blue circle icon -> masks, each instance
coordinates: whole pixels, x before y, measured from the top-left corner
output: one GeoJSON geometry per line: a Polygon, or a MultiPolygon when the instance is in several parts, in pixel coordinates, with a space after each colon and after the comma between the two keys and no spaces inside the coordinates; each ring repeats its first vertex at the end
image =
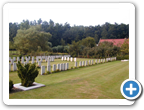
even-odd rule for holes
{"type": "Polygon", "coordinates": [[[135,99],[140,95],[141,91],[141,86],[139,82],[135,80],[132,80],[128,79],[124,81],[121,86],[121,92],[124,97],[131,100],[135,99]]]}

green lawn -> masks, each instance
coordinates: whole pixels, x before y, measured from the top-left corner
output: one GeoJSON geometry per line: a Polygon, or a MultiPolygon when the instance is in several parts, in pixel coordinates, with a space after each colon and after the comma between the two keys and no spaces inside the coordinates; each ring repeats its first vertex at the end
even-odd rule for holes
{"type": "MultiPolygon", "coordinates": [[[[27,91],[24,91],[10,94],[9,97],[11,99],[121,99],[125,98],[121,95],[120,88],[121,84],[124,80],[129,78],[129,62],[113,61],[115,62],[111,62],[100,64],[98,64],[81,68],[65,71],[47,75],[40,75],[36,78],[35,82],[44,84],[47,86],[27,91]]],[[[20,79],[18,77],[16,72],[10,72],[9,77],[15,83],[20,83],[20,79]]],[[[68,62],[66,61],[62,61],[59,59],[55,59],[55,61],[50,63],[53,64],[68,62]]],[[[74,62],[69,62],[69,67],[74,66],[74,62]]],[[[88,60],[90,59],[77,59],[77,61],[81,61],[88,60]]],[[[46,63],[42,63],[42,65],[46,65],[46,63]]]]}

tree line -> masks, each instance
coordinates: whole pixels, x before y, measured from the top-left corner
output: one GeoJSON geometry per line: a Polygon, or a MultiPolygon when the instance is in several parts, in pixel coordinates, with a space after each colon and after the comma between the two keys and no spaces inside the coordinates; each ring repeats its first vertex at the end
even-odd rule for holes
{"type": "MultiPolygon", "coordinates": [[[[105,42],[102,46],[98,46],[97,48],[96,44],[98,44],[100,38],[107,39],[130,38],[129,37],[129,24],[120,24],[114,23],[116,24],[111,24],[107,22],[104,24],[100,26],[101,25],[93,26],[79,26],[73,25],[75,26],[70,26],[70,24],[66,22],[65,24],[54,23],[54,21],[50,20],[49,22],[40,20],[28,21],[30,20],[23,20],[20,24],[16,23],[9,23],[9,43],[10,49],[14,49],[18,50],[22,54],[30,53],[34,53],[36,51],[40,52],[41,51],[67,53],[71,54],[72,56],[93,57],[100,57],[113,56],[117,55],[117,53],[121,51],[122,54],[122,52],[119,47],[113,46],[113,44],[110,44],[105,42]]],[[[127,52],[123,52],[124,54],[128,54],[127,52]]]]}
{"type": "Polygon", "coordinates": [[[9,23],[9,41],[13,41],[13,39],[16,35],[17,34],[17,30],[22,29],[28,29],[32,26],[41,25],[41,30],[45,32],[49,32],[52,36],[50,40],[49,38],[49,42],[51,42],[53,47],[54,46],[61,45],[61,42],[59,42],[63,39],[65,42],[65,44],[70,44],[73,42],[71,41],[76,41],[76,42],[85,38],[89,36],[94,38],[95,39],[95,43],[98,43],[100,38],[109,39],[127,38],[129,38],[129,24],[120,24],[114,23],[116,24],[111,24],[107,22],[104,24],[100,26],[101,25],[93,26],[79,26],[73,25],[75,26],[70,26],[70,24],[66,22],[65,24],[54,23],[54,21],[50,20],[49,22],[45,21],[42,21],[40,18],[39,20],[35,21],[37,20],[31,21],[27,20],[23,20],[20,24],[16,23],[9,23]]]}

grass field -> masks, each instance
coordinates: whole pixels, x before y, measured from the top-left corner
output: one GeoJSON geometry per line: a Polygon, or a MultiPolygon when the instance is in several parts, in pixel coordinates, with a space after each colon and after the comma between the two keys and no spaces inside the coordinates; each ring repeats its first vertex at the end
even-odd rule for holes
{"type": "MultiPolygon", "coordinates": [[[[101,64],[94,65],[76,69],[69,70],[47,75],[43,75],[43,76],[39,74],[35,81],[35,82],[44,84],[47,86],[27,91],[23,91],[15,93],[9,94],[9,98],[12,99],[121,99],[125,98],[121,95],[120,88],[122,82],[129,77],[129,62],[125,62],[115,61],[114,62],[110,62],[101,64]]],[[[10,72],[9,77],[15,83],[20,83],[20,80],[17,75],[17,72],[10,72]]],[[[59,59],[57,59],[53,62],[51,62],[51,64],[64,63],[67,61],[62,61],[59,59]]],[[[74,62],[69,62],[69,67],[74,66],[74,62]]],[[[85,60],[89,60],[87,59],[79,59],[76,61],[85,60]]],[[[42,65],[46,65],[46,63],[42,63],[42,65]]]]}

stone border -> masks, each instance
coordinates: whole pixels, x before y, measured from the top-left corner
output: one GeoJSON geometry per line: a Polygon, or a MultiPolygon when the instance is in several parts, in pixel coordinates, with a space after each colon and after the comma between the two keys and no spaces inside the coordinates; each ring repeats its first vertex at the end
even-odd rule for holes
{"type": "Polygon", "coordinates": [[[43,87],[46,85],[34,82],[33,84],[35,85],[28,87],[21,86],[21,83],[14,84],[14,87],[22,90],[25,91],[38,88],[43,87]]]}

